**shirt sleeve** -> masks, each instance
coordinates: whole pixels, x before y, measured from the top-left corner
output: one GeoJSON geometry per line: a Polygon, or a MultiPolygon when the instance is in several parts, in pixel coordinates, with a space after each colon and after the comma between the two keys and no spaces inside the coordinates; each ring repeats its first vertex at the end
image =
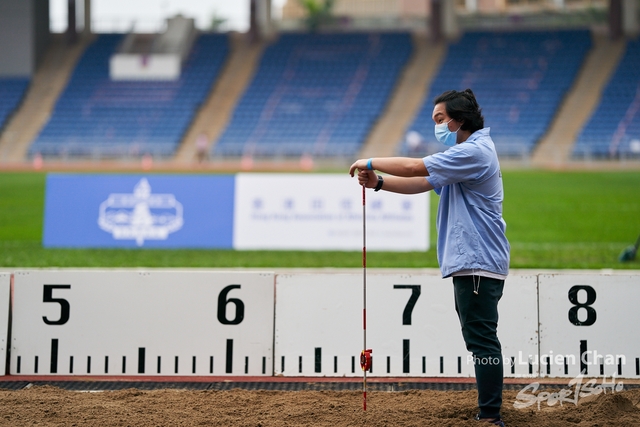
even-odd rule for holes
{"type": "Polygon", "coordinates": [[[437,189],[455,183],[468,181],[477,178],[481,173],[482,169],[486,167],[482,154],[475,144],[467,143],[462,143],[448,149],[448,150],[428,156],[422,159],[429,174],[427,178],[430,183],[437,189]]]}

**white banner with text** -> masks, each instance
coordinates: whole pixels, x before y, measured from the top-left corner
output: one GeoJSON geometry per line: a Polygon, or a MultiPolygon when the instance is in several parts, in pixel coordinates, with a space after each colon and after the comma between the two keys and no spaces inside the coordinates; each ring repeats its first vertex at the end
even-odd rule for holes
{"type": "MultiPolygon", "coordinates": [[[[355,179],[346,174],[253,174],[238,174],[236,178],[233,247],[242,250],[265,249],[298,250],[361,250],[363,245],[363,207],[362,188],[355,179]]],[[[403,195],[368,189],[366,193],[366,239],[367,251],[425,251],[429,249],[429,194],[403,195]]]]}

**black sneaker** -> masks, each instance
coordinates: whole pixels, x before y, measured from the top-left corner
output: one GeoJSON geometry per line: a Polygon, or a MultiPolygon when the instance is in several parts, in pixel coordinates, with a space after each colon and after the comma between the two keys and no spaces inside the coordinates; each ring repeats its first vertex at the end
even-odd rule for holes
{"type": "Polygon", "coordinates": [[[477,421],[481,421],[489,423],[489,425],[494,425],[500,427],[505,427],[505,425],[502,419],[500,418],[488,419],[490,418],[484,418],[480,419],[479,414],[474,418],[477,421]]]}

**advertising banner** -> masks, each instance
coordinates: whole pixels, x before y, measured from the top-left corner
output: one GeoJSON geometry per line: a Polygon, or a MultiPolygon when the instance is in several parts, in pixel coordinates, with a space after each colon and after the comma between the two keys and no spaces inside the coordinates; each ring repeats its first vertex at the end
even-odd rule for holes
{"type": "MultiPolygon", "coordinates": [[[[346,174],[240,174],[233,176],[177,175],[106,175],[52,174],[47,177],[43,238],[44,247],[202,248],[257,250],[361,250],[363,243],[363,223],[362,192],[357,180],[346,174]]],[[[425,251],[429,249],[429,195],[425,194],[408,196],[367,190],[367,250],[410,251],[425,251]]]]}
{"type": "MultiPolygon", "coordinates": [[[[358,185],[357,180],[346,174],[239,174],[236,179],[234,222],[234,248],[239,249],[258,249],[361,250],[363,245],[363,224],[362,187],[358,185]]],[[[366,193],[367,250],[380,251],[425,251],[429,249],[429,194],[403,195],[381,191],[375,192],[369,189],[366,193]]]]}
{"type": "Polygon", "coordinates": [[[98,247],[177,248],[183,247],[202,248],[232,248],[234,176],[144,175],[106,175],[52,174],[47,176],[43,239],[44,247],[98,247]]]}

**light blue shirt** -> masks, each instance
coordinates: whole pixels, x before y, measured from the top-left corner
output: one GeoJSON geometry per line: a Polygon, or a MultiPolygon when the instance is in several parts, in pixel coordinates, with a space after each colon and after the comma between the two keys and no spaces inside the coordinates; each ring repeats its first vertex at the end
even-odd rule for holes
{"type": "Polygon", "coordinates": [[[508,275],[510,246],[505,234],[506,224],[502,217],[503,188],[501,172],[494,144],[490,136],[490,128],[484,128],[473,133],[466,141],[440,153],[425,157],[423,161],[429,174],[426,178],[432,185],[440,198],[436,223],[438,232],[437,251],[438,259],[443,279],[461,270],[482,270],[504,276],[508,275]]]}

